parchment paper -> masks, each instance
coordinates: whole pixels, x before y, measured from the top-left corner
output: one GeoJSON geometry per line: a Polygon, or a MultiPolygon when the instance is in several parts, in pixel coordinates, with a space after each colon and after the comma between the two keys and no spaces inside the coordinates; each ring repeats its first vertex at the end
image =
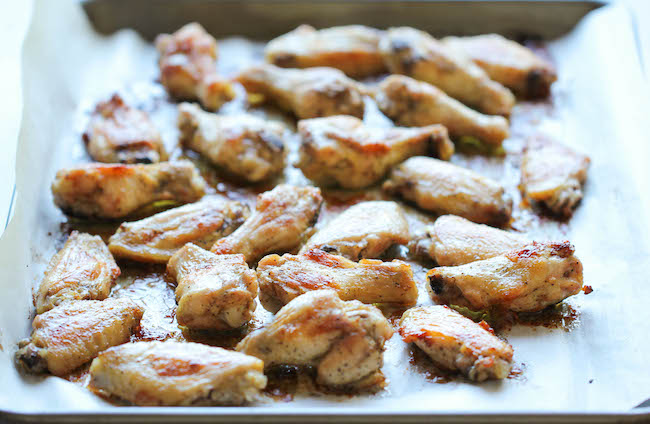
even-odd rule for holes
{"type": "MultiPolygon", "coordinates": [[[[573,32],[549,45],[560,79],[554,88],[559,94],[552,121],[542,116],[538,125],[560,137],[567,144],[592,156],[585,198],[569,225],[538,228],[545,236],[572,240],[584,265],[585,283],[595,288],[593,294],[576,296],[571,302],[580,313],[573,330],[515,327],[505,335],[515,349],[515,359],[523,369],[522,377],[477,385],[459,381],[443,384],[433,383],[411,369],[406,350],[394,350],[384,360],[395,365],[384,369],[391,385],[380,394],[333,401],[329,398],[298,398],[290,403],[277,402],[242,408],[165,408],[164,414],[202,414],[353,413],[626,412],[650,396],[649,328],[650,220],[648,122],[648,102],[626,10],[612,5],[590,14],[573,32]]],[[[20,414],[90,412],[144,414],[160,411],[153,408],[115,407],[79,386],[55,377],[20,377],[12,363],[17,341],[29,334],[32,315],[32,287],[39,283],[46,265],[58,246],[47,233],[59,234],[63,215],[53,206],[49,187],[57,170],[83,154],[79,124],[93,102],[127,85],[132,93],[151,90],[147,82],[156,71],[154,48],[128,30],[107,38],[95,35],[76,2],[36,2],[32,25],[23,50],[24,111],[16,164],[17,200],[15,214],[0,242],[0,384],[0,410],[20,414]]],[[[172,131],[164,142],[175,144],[172,131]]]]}

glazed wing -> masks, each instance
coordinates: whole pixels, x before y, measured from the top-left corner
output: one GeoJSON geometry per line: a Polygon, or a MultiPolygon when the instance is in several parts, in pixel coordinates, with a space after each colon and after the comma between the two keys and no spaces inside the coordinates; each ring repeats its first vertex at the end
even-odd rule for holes
{"type": "Polygon", "coordinates": [[[183,100],[198,100],[207,110],[218,110],[222,104],[233,99],[235,95],[231,82],[217,74],[216,66],[217,56],[217,44],[215,39],[207,33],[199,23],[191,23],[184,26],[172,34],[161,34],[156,37],[155,44],[160,56],[159,60],[160,76],[161,82],[171,96],[183,100]]]}
{"type": "Polygon", "coordinates": [[[363,95],[365,90],[361,84],[345,76],[345,74],[337,69],[321,67],[304,69],[286,69],[267,64],[248,68],[240,74],[237,79],[246,89],[251,94],[261,96],[266,102],[274,104],[280,108],[295,115],[300,119],[339,115],[351,115],[362,119],[364,112],[364,104],[363,95]]]}
{"type": "Polygon", "coordinates": [[[97,392],[118,398],[140,406],[240,405],[256,400],[266,385],[267,380],[263,373],[263,362],[256,358],[240,353],[196,343],[167,340],[163,342],[157,341],[130,343],[109,349],[93,360],[90,370],[90,388],[97,392]]]}
{"type": "Polygon", "coordinates": [[[316,221],[323,200],[319,189],[312,187],[300,187],[282,184],[258,196],[256,210],[238,229],[228,236],[217,241],[212,247],[211,251],[217,254],[223,254],[240,253],[244,255],[248,263],[254,263],[266,254],[273,252],[290,251],[296,248],[301,242],[306,232],[316,221]]]}
{"type": "Polygon", "coordinates": [[[238,351],[257,357],[263,360],[266,367],[284,364],[302,366],[313,366],[317,368],[317,381],[322,384],[336,388],[353,389],[371,387],[383,380],[380,370],[383,363],[384,344],[393,334],[392,327],[376,307],[355,301],[341,301],[333,290],[317,290],[302,295],[290,302],[277,313],[273,322],[268,326],[250,333],[237,346],[238,351]]]}
{"type": "Polygon", "coordinates": [[[582,264],[574,254],[574,247],[568,242],[548,242],[542,243],[534,242],[522,248],[510,251],[503,255],[459,266],[434,268],[426,274],[433,293],[445,303],[466,306],[475,310],[483,310],[492,307],[497,307],[519,312],[533,312],[541,310],[579,292],[583,284],[582,264]]]}
{"type": "Polygon", "coordinates": [[[491,115],[509,115],[515,102],[513,94],[499,83],[491,80],[486,73],[469,59],[437,40],[427,33],[413,28],[405,27],[389,28],[380,42],[380,50],[391,73],[402,74],[435,85],[451,96],[471,107],[491,115]]]}
{"type": "Polygon", "coordinates": [[[300,25],[298,28],[269,42],[265,49],[265,57],[268,62],[284,68],[295,68],[326,67],[337,68],[353,78],[361,78],[384,72],[386,68],[378,47],[379,42],[382,32],[376,29],[360,25],[341,26],[318,30],[309,25],[300,25]]]}
{"type": "Polygon", "coordinates": [[[386,191],[399,195],[405,199],[415,203],[420,208],[440,214],[453,214],[464,217],[475,222],[498,226],[505,224],[511,219],[512,201],[504,196],[505,190],[500,184],[471,170],[432,158],[420,157],[415,157],[409,159],[394,169],[390,177],[383,186],[386,191]]]}
{"type": "Polygon", "coordinates": [[[284,137],[286,129],[281,123],[261,119],[249,114],[231,115],[218,115],[204,111],[194,104],[184,103],[179,106],[178,125],[181,133],[180,142],[183,146],[196,151],[206,158],[214,165],[246,181],[254,183],[264,180],[281,173],[284,167],[284,137]]]}
{"type": "Polygon", "coordinates": [[[178,283],[175,292],[178,305],[176,316],[179,324],[194,329],[228,330],[241,327],[251,319],[256,306],[255,300],[259,288],[255,272],[249,269],[242,255],[216,255],[189,242],[172,256],[167,265],[167,272],[178,283]]]}
{"type": "Polygon", "coordinates": [[[20,343],[16,357],[17,361],[23,368],[32,373],[40,373],[48,371],[54,375],[61,376],[69,373],[92,359],[107,348],[128,342],[131,336],[138,326],[144,310],[129,299],[109,299],[103,301],[81,300],[63,304],[36,317],[32,323],[33,330],[31,338],[20,343]]]}
{"type": "Polygon", "coordinates": [[[66,214],[79,217],[101,219],[116,219],[125,217],[143,207],[158,201],[166,200],[182,203],[188,203],[200,199],[205,191],[205,183],[192,163],[188,161],[179,161],[154,164],[121,165],[91,164],[64,169],[57,173],[51,188],[55,204],[66,214]]]}
{"type": "Polygon", "coordinates": [[[37,313],[40,314],[50,310],[63,302],[78,300],[102,300],[107,298],[114,282],[120,274],[120,270],[108,249],[100,237],[73,231],[61,250],[52,257],[39,288],[35,301],[37,313]]]}
{"type": "Polygon", "coordinates": [[[459,371],[471,380],[480,382],[489,379],[503,379],[508,376],[513,364],[513,350],[511,346],[494,335],[493,331],[484,321],[478,324],[446,306],[436,305],[437,306],[418,307],[407,310],[402,316],[399,327],[399,332],[405,342],[413,343],[425,352],[435,363],[447,369],[459,371]]]}
{"type": "Polygon", "coordinates": [[[384,114],[400,125],[409,126],[423,126],[435,124],[443,124],[447,129],[451,137],[458,140],[470,138],[476,139],[489,145],[500,146],[509,135],[508,121],[501,116],[485,115],[471,109],[447,95],[433,85],[400,75],[391,75],[381,82],[375,95],[378,106],[384,114]]]}
{"type": "Polygon", "coordinates": [[[304,253],[315,248],[343,256],[355,261],[364,258],[378,258],[386,250],[394,244],[406,244],[410,239],[409,227],[402,209],[397,203],[390,201],[367,201],[355,205],[347,209],[312,236],[302,248],[300,252],[304,253]]]}
{"type": "Polygon", "coordinates": [[[431,155],[447,161],[455,150],[448,137],[446,128],[438,124],[420,128],[384,128],[367,125],[357,118],[349,116],[334,116],[330,117],[303,120],[298,123],[298,130],[302,139],[300,150],[300,159],[297,165],[306,177],[323,186],[339,186],[351,189],[365,188],[378,182],[395,165],[412,156],[431,155]]]}
{"type": "Polygon", "coordinates": [[[216,197],[209,197],[197,202],[168,210],[138,221],[122,223],[116,233],[110,238],[108,248],[117,257],[146,262],[166,263],[172,255],[188,243],[193,243],[205,249],[209,249],[217,240],[228,235],[241,225],[249,215],[249,207],[239,202],[216,197]]]}

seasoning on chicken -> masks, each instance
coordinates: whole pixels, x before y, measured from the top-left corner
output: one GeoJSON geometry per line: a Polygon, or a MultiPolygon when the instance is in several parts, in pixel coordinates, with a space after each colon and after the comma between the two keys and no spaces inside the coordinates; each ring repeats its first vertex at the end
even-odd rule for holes
{"type": "Polygon", "coordinates": [[[81,300],[60,305],[36,317],[32,323],[33,331],[30,339],[22,341],[16,354],[16,360],[21,367],[32,373],[43,373],[48,371],[57,376],[65,375],[91,360],[107,348],[128,342],[131,336],[138,327],[143,314],[143,308],[128,299],[109,299],[103,301],[81,300]]]}
{"type": "Polygon", "coordinates": [[[176,316],[179,324],[194,329],[228,330],[238,328],[250,321],[256,306],[255,298],[258,292],[258,285],[255,272],[249,269],[242,254],[216,255],[189,242],[184,247],[174,254],[167,265],[167,272],[178,283],[175,292],[178,305],[176,316]]]}
{"type": "Polygon", "coordinates": [[[330,117],[303,120],[298,123],[298,130],[302,139],[300,150],[300,160],[297,165],[306,177],[323,186],[339,186],[350,189],[364,188],[373,185],[383,178],[393,166],[412,156],[429,155],[445,160],[449,159],[454,151],[454,147],[448,137],[447,130],[442,125],[435,125],[419,128],[383,128],[366,125],[357,118],[349,116],[334,116],[330,117]]]}
{"type": "Polygon", "coordinates": [[[501,226],[510,220],[512,208],[512,201],[504,196],[505,190],[500,184],[468,169],[432,158],[420,157],[415,157],[409,159],[394,169],[390,177],[383,185],[384,190],[399,195],[405,199],[414,203],[420,208],[440,214],[452,214],[464,217],[472,221],[497,226],[501,226]]]}
{"type": "Polygon", "coordinates": [[[99,164],[89,164],[61,170],[57,174],[51,188],[55,204],[66,214],[80,217],[98,219],[118,219],[129,215],[143,207],[162,200],[171,201],[183,204],[193,202],[201,198],[205,191],[205,183],[192,163],[188,161],[178,161],[153,164],[121,165],[99,164]]]}
{"type": "Polygon", "coordinates": [[[279,311],[270,325],[252,332],[237,345],[236,350],[262,359],[267,368],[276,365],[313,366],[317,369],[317,382],[336,389],[366,389],[375,387],[384,380],[380,370],[383,363],[384,343],[393,335],[393,330],[389,323],[376,307],[356,301],[341,301],[333,290],[317,290],[302,295],[290,302],[279,311]]]}
{"type": "Polygon", "coordinates": [[[168,210],[138,221],[123,223],[109,241],[109,250],[117,257],[146,262],[166,263],[172,255],[188,243],[193,243],[205,249],[209,249],[217,240],[228,235],[241,225],[249,215],[249,207],[239,202],[217,197],[209,197],[197,202],[168,210]]]}
{"type": "Polygon", "coordinates": [[[533,312],[541,310],[579,292],[583,284],[583,270],[581,262],[574,254],[574,247],[566,240],[565,242],[534,242],[520,249],[510,251],[503,255],[454,267],[439,267],[431,270],[426,274],[433,294],[445,303],[468,307],[474,310],[483,310],[496,307],[517,312],[533,312]]]}
{"type": "Polygon", "coordinates": [[[197,343],[168,340],[131,343],[109,349],[98,356],[92,363],[90,370],[90,388],[96,392],[118,398],[140,406],[153,406],[240,405],[251,402],[260,397],[260,392],[266,385],[267,380],[263,373],[263,362],[256,358],[236,352],[197,343]]]}
{"type": "Polygon", "coordinates": [[[284,137],[286,128],[278,122],[264,120],[248,114],[230,115],[218,115],[201,110],[197,105],[186,103],[179,105],[178,126],[181,132],[180,142],[183,146],[198,152],[209,160],[212,164],[245,181],[253,183],[268,179],[282,172],[284,168],[284,137]]]}
{"type": "Polygon", "coordinates": [[[449,370],[456,370],[467,376],[471,380],[479,382],[489,379],[504,379],[509,375],[513,364],[513,350],[511,346],[495,336],[492,329],[484,322],[478,324],[446,306],[436,305],[437,306],[418,307],[407,310],[402,316],[400,323],[399,332],[406,343],[413,343],[422,350],[437,364],[449,370]]]}

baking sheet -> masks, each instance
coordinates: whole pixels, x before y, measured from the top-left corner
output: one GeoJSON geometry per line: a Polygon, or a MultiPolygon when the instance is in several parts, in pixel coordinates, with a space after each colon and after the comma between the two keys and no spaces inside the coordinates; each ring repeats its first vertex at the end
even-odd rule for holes
{"type": "MultiPolygon", "coordinates": [[[[108,38],[95,34],[75,2],[37,2],[24,51],[24,113],[17,159],[17,197],[15,214],[0,242],[0,266],[4,277],[0,282],[0,410],[23,414],[72,413],[164,414],[170,420],[177,414],[236,416],[259,414],[270,417],[280,414],[397,414],[597,412],[608,413],[627,412],[650,396],[648,354],[648,277],[650,270],[649,194],[648,189],[647,99],[639,95],[645,88],[626,11],[616,5],[591,13],[572,33],[550,44],[550,53],[556,63],[559,76],[552,107],[522,105],[514,128],[534,126],[560,137],[565,143],[592,156],[592,164],[584,201],[569,225],[558,225],[521,212],[516,222],[521,230],[537,237],[570,239],[585,267],[585,281],[595,292],[570,299],[577,317],[568,330],[517,326],[504,334],[515,349],[515,360],[523,373],[516,378],[476,385],[457,380],[440,385],[413,369],[407,348],[395,337],[390,341],[384,371],[390,383],[385,390],[373,396],[296,398],[290,403],[270,402],[243,408],[152,408],[114,407],[76,384],[54,377],[20,377],[12,364],[16,342],[29,334],[32,286],[37,286],[50,257],[60,245],[65,217],[53,206],[49,186],[57,169],[86,157],[79,137],[92,104],[117,90],[129,95],[133,102],[165,96],[154,82],[156,51],[132,32],[126,30],[108,38]]],[[[260,48],[233,38],[220,44],[221,56],[233,59],[220,64],[227,75],[246,63],[260,48]]],[[[455,162],[473,161],[484,172],[512,187],[515,160],[506,160],[503,168],[490,165],[490,159],[456,157],[455,162]]],[[[144,100],[141,106],[150,107],[158,124],[165,127],[165,143],[174,146],[173,110],[144,100]]],[[[514,159],[519,145],[516,132],[505,147],[514,159]]]]}

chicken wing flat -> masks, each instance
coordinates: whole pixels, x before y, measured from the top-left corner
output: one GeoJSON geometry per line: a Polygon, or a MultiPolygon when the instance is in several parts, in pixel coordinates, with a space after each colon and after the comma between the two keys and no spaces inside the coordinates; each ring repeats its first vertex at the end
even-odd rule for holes
{"type": "Polygon", "coordinates": [[[204,111],[194,104],[184,103],[179,106],[178,125],[181,133],[180,143],[184,146],[198,152],[205,157],[214,165],[246,181],[253,183],[267,179],[282,172],[284,168],[284,143],[283,139],[286,129],[283,125],[277,122],[264,120],[248,114],[232,115],[218,115],[204,111]]]}
{"type": "Polygon", "coordinates": [[[451,137],[458,140],[465,138],[472,138],[493,146],[500,146],[509,135],[508,121],[501,116],[485,115],[469,108],[447,95],[442,91],[430,84],[400,75],[391,75],[380,84],[375,97],[379,107],[384,114],[400,125],[409,126],[423,126],[435,124],[443,124],[447,129],[451,137]]]}
{"type": "Polygon", "coordinates": [[[301,187],[282,184],[277,186],[272,190],[259,195],[257,199],[256,210],[238,229],[228,236],[219,240],[212,246],[211,251],[217,254],[227,254],[240,253],[244,255],[248,263],[254,263],[266,254],[274,252],[284,252],[294,250],[301,242],[306,232],[316,222],[323,198],[319,189],[312,187],[301,187]]]}
{"type": "Polygon", "coordinates": [[[355,78],[362,78],[384,72],[386,68],[378,46],[382,32],[376,29],[360,25],[341,26],[318,30],[309,25],[303,24],[294,30],[269,42],[265,49],[265,56],[267,61],[275,65],[286,68],[330,67],[339,69],[349,76],[355,78]]]}
{"type": "Polygon", "coordinates": [[[550,93],[551,84],[557,80],[557,74],[552,64],[538,56],[531,50],[518,43],[507,39],[497,34],[486,34],[472,37],[446,37],[441,41],[446,45],[460,51],[485,71],[490,78],[513,91],[517,96],[531,99],[547,97],[550,93]]]}
{"type": "Polygon", "coordinates": [[[533,312],[541,310],[579,292],[583,284],[582,264],[574,254],[574,247],[568,242],[548,242],[542,243],[534,242],[519,250],[513,250],[503,255],[454,267],[439,267],[431,270],[426,274],[433,293],[445,303],[465,306],[475,310],[483,310],[493,307],[497,307],[519,312],[533,312]]]}
{"type": "Polygon", "coordinates": [[[298,123],[298,130],[302,139],[300,150],[300,160],[297,165],[302,171],[304,175],[322,186],[339,186],[350,189],[358,189],[370,186],[381,180],[393,166],[412,156],[431,155],[448,161],[454,151],[453,143],[449,140],[446,128],[440,125],[435,125],[419,128],[383,128],[366,125],[357,118],[349,116],[334,116],[330,117],[303,120],[298,123]]]}
{"type": "Polygon", "coordinates": [[[217,44],[215,39],[206,32],[202,26],[197,23],[191,23],[184,26],[173,34],[161,34],[155,39],[155,44],[160,56],[159,61],[160,79],[170,95],[178,99],[187,100],[198,100],[207,110],[217,110],[226,102],[231,100],[236,96],[230,81],[218,75],[216,70],[217,52],[217,44]]]}
{"type": "Polygon", "coordinates": [[[358,300],[367,304],[382,303],[404,305],[413,305],[417,302],[418,292],[410,265],[398,260],[387,262],[376,260],[362,260],[357,263],[340,256],[327,253],[320,250],[312,250],[300,255],[270,255],[263,258],[258,264],[257,271],[262,301],[265,305],[273,303],[281,305],[285,305],[295,298],[309,291],[327,289],[335,290],[342,300],[358,300]]]}
{"type": "Polygon", "coordinates": [[[110,100],[98,103],[92,115],[86,131],[82,136],[89,154],[95,161],[110,163],[154,163],[167,160],[167,155],[159,132],[147,114],[126,104],[118,94],[114,94],[110,100]]]}
{"type": "Polygon", "coordinates": [[[355,205],[347,209],[312,236],[302,248],[300,252],[305,253],[310,250],[317,249],[343,256],[354,261],[364,258],[378,258],[386,250],[394,244],[406,244],[410,238],[409,227],[402,209],[396,202],[388,201],[367,201],[355,205]]]}
{"type": "Polygon", "coordinates": [[[405,199],[415,203],[420,208],[440,214],[452,214],[464,217],[472,221],[497,226],[503,225],[510,220],[512,208],[512,201],[504,196],[505,190],[501,185],[490,179],[465,168],[432,158],[420,157],[412,157],[394,169],[390,177],[383,185],[384,190],[394,194],[398,194],[405,199]]]}
{"type": "Polygon", "coordinates": [[[573,212],[583,198],[583,193],[582,189],[587,177],[587,171],[591,160],[585,155],[578,153],[563,145],[544,137],[535,137],[528,142],[522,161],[522,184],[525,195],[531,200],[542,204],[554,214],[565,217],[571,216],[573,212]]]}
{"type": "Polygon", "coordinates": [[[179,324],[194,329],[228,330],[240,327],[250,321],[256,306],[255,298],[258,292],[258,285],[255,272],[249,269],[242,254],[216,255],[189,242],[184,247],[174,254],[167,265],[167,272],[178,283],[175,292],[178,305],[176,316],[179,324]]]}
{"type": "Polygon", "coordinates": [[[391,73],[402,74],[435,85],[452,97],[471,107],[490,115],[509,115],[515,102],[514,94],[497,82],[491,80],[483,70],[469,59],[425,32],[409,27],[389,28],[380,42],[380,50],[391,73]]]}
{"type": "Polygon", "coordinates": [[[252,332],[239,343],[236,350],[257,357],[263,360],[266,367],[285,364],[299,366],[313,366],[317,368],[317,381],[322,384],[341,389],[357,389],[374,387],[383,380],[380,370],[383,363],[384,342],[393,335],[393,330],[387,320],[376,307],[356,301],[341,301],[335,292],[330,290],[316,290],[298,297],[289,303],[278,312],[270,325],[252,332]]]}
{"type": "Polygon", "coordinates": [[[256,400],[266,385],[267,380],[263,373],[263,362],[256,358],[240,353],[197,343],[168,340],[130,343],[109,349],[94,359],[90,368],[90,386],[94,391],[119,398],[140,406],[183,406],[206,405],[240,405],[256,400]]]}
{"type": "Polygon", "coordinates": [[[495,336],[491,328],[484,321],[478,324],[446,306],[436,305],[437,306],[418,307],[407,310],[402,316],[400,323],[399,332],[406,343],[413,343],[421,349],[437,364],[447,369],[459,371],[471,380],[480,382],[489,379],[504,379],[509,375],[513,364],[513,350],[511,346],[495,336]]]}
{"type": "Polygon", "coordinates": [[[168,210],[138,221],[122,223],[114,235],[110,238],[108,248],[117,257],[146,262],[166,263],[172,255],[188,243],[193,243],[205,249],[209,249],[217,240],[228,235],[241,225],[249,215],[249,207],[239,202],[216,197],[209,197],[197,202],[168,210]]]}
{"type": "Polygon", "coordinates": [[[300,119],[304,119],[336,115],[350,115],[360,118],[364,116],[364,104],[363,95],[365,90],[361,84],[345,76],[345,74],[337,69],[321,67],[302,69],[285,69],[268,64],[258,65],[242,72],[237,79],[246,89],[250,94],[261,95],[266,102],[271,103],[288,112],[292,113],[300,119]]]}
{"type": "Polygon", "coordinates": [[[107,348],[128,342],[131,336],[138,326],[144,310],[129,299],[108,299],[103,301],[81,300],[63,304],[36,317],[32,323],[33,330],[31,338],[20,343],[20,348],[16,354],[16,360],[23,368],[32,373],[42,373],[47,371],[59,377],[69,373],[92,359],[107,348]]]}
{"type": "Polygon", "coordinates": [[[188,161],[179,161],[154,164],[120,165],[98,164],[83,165],[58,171],[51,188],[55,204],[66,214],[79,217],[99,219],[116,219],[125,217],[143,207],[158,201],[167,200],[182,203],[194,202],[202,197],[205,191],[205,183],[192,163],[188,161]]]}
{"type": "Polygon", "coordinates": [[[78,300],[102,300],[107,298],[114,282],[120,274],[120,270],[108,249],[100,237],[73,231],[61,250],[52,257],[38,290],[35,302],[37,313],[40,314],[50,310],[63,302],[78,300]]]}

